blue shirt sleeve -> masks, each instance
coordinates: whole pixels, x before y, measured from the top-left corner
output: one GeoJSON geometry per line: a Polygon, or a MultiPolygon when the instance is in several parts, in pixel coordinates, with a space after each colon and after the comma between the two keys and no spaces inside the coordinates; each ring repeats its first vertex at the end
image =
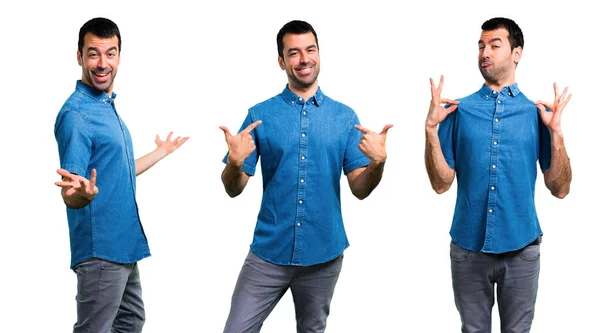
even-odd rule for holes
{"type": "Polygon", "coordinates": [[[450,168],[455,169],[455,160],[454,137],[454,133],[456,114],[458,110],[457,110],[449,114],[439,125],[438,130],[438,135],[443,155],[450,168]]]}
{"type": "MultiPolygon", "coordinates": [[[[250,176],[254,176],[256,169],[256,163],[257,165],[260,150],[259,141],[257,138],[256,134],[258,127],[251,131],[250,134],[255,143],[256,148],[251,154],[244,162],[242,168],[244,172],[250,176]]],[[[252,111],[249,111],[242,125],[237,133],[241,132],[243,130],[251,124],[255,122],[252,111]]],[[[223,159],[223,163],[227,163],[228,153],[227,151],[223,159]]]]}
{"type": "Polygon", "coordinates": [[[542,122],[541,116],[538,115],[539,133],[540,140],[539,155],[539,163],[542,173],[550,167],[551,157],[551,142],[549,130],[546,125],[542,122]]]}
{"type": "Polygon", "coordinates": [[[60,163],[62,168],[72,173],[80,175],[88,178],[87,170],[91,156],[93,132],[90,126],[80,113],[72,111],[68,111],[63,113],[56,123],[55,132],[55,136],[58,144],[60,163]]]}
{"type": "Polygon", "coordinates": [[[363,154],[359,149],[358,146],[362,137],[363,133],[354,127],[356,125],[360,125],[360,122],[356,114],[354,113],[348,126],[350,127],[349,137],[346,145],[343,164],[343,170],[345,175],[361,167],[366,167],[370,163],[370,159],[363,154]]]}

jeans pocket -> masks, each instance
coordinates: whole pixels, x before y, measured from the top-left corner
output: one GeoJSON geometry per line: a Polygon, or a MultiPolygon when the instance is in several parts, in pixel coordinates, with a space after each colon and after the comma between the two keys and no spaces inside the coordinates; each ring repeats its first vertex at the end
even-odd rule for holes
{"type": "Polygon", "coordinates": [[[459,261],[458,262],[467,260],[471,255],[472,251],[464,249],[453,242],[451,240],[450,245],[450,258],[455,261],[459,261]]]}
{"type": "Polygon", "coordinates": [[[540,257],[540,246],[541,245],[537,244],[535,245],[531,245],[527,246],[519,251],[519,257],[524,260],[527,261],[535,261],[539,259],[540,257]]]}

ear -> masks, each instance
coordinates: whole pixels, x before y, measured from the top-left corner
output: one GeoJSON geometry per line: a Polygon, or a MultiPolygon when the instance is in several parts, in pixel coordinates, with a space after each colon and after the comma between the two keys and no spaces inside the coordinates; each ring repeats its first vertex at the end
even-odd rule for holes
{"type": "Polygon", "coordinates": [[[519,46],[514,49],[513,48],[512,54],[513,62],[516,64],[518,64],[521,60],[523,48],[519,46]]]}
{"type": "Polygon", "coordinates": [[[83,62],[81,53],[78,49],[77,52],[77,61],[80,66],[82,66],[83,62]]]}
{"type": "Polygon", "coordinates": [[[285,66],[284,59],[280,56],[278,56],[278,61],[279,65],[282,70],[285,70],[285,66]]]}

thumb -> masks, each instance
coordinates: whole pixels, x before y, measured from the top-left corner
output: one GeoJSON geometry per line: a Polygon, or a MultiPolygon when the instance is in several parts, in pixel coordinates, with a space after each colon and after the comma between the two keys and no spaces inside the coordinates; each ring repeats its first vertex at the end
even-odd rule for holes
{"type": "Polygon", "coordinates": [[[380,135],[385,136],[387,135],[388,130],[394,126],[393,124],[386,124],[380,134],[380,135]]]}
{"type": "Polygon", "coordinates": [[[229,130],[226,126],[221,126],[219,127],[224,133],[226,141],[227,140],[231,137],[231,134],[229,130]]]}

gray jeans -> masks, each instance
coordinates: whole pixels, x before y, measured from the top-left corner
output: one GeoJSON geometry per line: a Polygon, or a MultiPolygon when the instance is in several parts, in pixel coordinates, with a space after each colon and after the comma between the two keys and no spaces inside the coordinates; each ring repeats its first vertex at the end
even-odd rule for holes
{"type": "Polygon", "coordinates": [[[342,267],[343,255],[325,263],[305,267],[276,265],[262,260],[250,251],[241,270],[232,298],[231,307],[224,331],[226,333],[255,333],[260,332],[263,323],[287,290],[291,289],[295,307],[297,333],[321,333],[325,331],[326,323],[335,287],[342,267]]]}
{"type": "Polygon", "coordinates": [[[91,258],[76,265],[73,269],[77,276],[77,321],[74,327],[73,333],[105,333],[109,332],[120,333],[136,333],[141,332],[145,319],[145,315],[138,267],[137,263],[129,264],[120,264],[96,258],[91,258]]]}
{"type": "Polygon", "coordinates": [[[461,316],[462,328],[462,333],[491,333],[491,313],[494,302],[494,284],[497,288],[498,308],[502,333],[529,333],[532,324],[537,293],[540,264],[540,243],[529,245],[520,250],[499,254],[490,254],[466,250],[451,242],[450,249],[452,280],[456,306],[461,316]]]}

